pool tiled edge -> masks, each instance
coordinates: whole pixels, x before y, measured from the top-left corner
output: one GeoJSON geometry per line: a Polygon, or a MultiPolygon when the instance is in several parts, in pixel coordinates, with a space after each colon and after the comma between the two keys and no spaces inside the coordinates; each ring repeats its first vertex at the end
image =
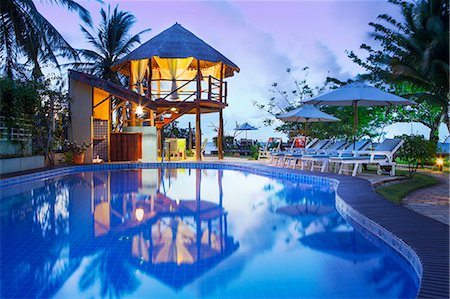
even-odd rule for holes
{"type": "MultiPolygon", "coordinates": [[[[372,208],[364,205],[365,201],[371,202],[371,206],[379,201],[381,205],[386,205],[385,200],[379,200],[379,195],[373,191],[367,181],[346,176],[330,174],[305,172],[296,170],[270,167],[266,165],[242,163],[180,162],[164,163],[118,163],[87,165],[64,167],[0,180],[0,189],[18,184],[36,180],[40,180],[62,175],[86,171],[125,169],[137,169],[161,167],[168,168],[189,168],[212,169],[238,170],[271,177],[302,180],[304,182],[331,186],[339,191],[336,201],[336,207],[343,217],[359,225],[376,237],[381,239],[397,253],[409,261],[421,281],[418,297],[423,298],[448,298],[448,264],[438,269],[440,273],[444,273],[447,268],[447,278],[443,278],[437,285],[430,277],[436,277],[428,272],[434,268],[428,267],[429,253],[414,245],[418,242],[410,242],[415,239],[401,237],[403,233],[398,234],[394,226],[386,224],[385,215],[375,213],[365,208],[372,208]],[[446,280],[447,288],[441,283],[446,280]]],[[[398,206],[393,206],[395,211],[407,210],[398,206]]],[[[442,254],[436,256],[442,258],[442,254]]],[[[412,218],[416,216],[409,214],[412,218]]]]}

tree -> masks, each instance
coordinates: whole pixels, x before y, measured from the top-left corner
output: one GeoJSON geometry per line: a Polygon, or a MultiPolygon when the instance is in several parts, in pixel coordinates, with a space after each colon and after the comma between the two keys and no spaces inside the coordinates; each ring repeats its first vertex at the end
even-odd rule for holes
{"type": "Polygon", "coordinates": [[[129,33],[136,20],[131,13],[123,11],[119,11],[117,5],[111,15],[110,6],[108,6],[108,13],[102,8],[100,12],[102,18],[100,24],[95,33],[90,31],[84,27],[80,26],[85,37],[93,49],[82,49],[78,51],[86,61],[73,64],[76,68],[87,71],[99,77],[120,85],[121,81],[118,73],[111,70],[111,68],[115,63],[132,50],[137,43],[140,43],[140,35],[151,30],[146,29],[131,37],[129,33]]]}
{"type": "Polygon", "coordinates": [[[450,130],[449,111],[449,11],[448,1],[438,0],[421,0],[415,1],[389,0],[389,2],[399,7],[404,20],[398,21],[388,14],[383,14],[378,17],[379,23],[368,23],[373,29],[372,37],[379,42],[380,49],[375,49],[368,45],[364,44],[360,47],[369,53],[367,60],[362,60],[352,52],[348,55],[357,63],[369,72],[363,76],[372,82],[386,86],[395,92],[408,97],[419,103],[418,109],[413,106],[412,113],[400,110],[405,118],[423,123],[431,129],[430,140],[437,136],[439,124],[443,121],[450,130]]]}
{"type": "MultiPolygon", "coordinates": [[[[273,116],[264,120],[265,126],[273,126],[277,115],[293,110],[301,106],[301,102],[308,99],[329,89],[334,89],[346,84],[354,82],[351,80],[344,82],[329,77],[322,86],[313,87],[308,83],[307,76],[308,66],[301,69],[303,79],[298,80],[292,75],[290,67],[286,69],[288,75],[292,80],[294,84],[294,88],[289,92],[282,90],[276,82],[272,84],[273,89],[268,90],[274,94],[265,104],[254,100],[253,104],[260,109],[265,111],[273,116]]],[[[353,107],[329,106],[322,106],[321,110],[334,116],[340,119],[339,126],[334,123],[309,123],[306,131],[306,123],[286,122],[273,128],[275,131],[287,134],[291,137],[301,134],[306,134],[319,138],[336,138],[351,139],[353,135],[353,107]]],[[[381,127],[392,122],[392,117],[386,108],[376,107],[358,107],[359,115],[357,134],[357,138],[366,137],[374,138],[382,135],[381,127]]]]}
{"type": "Polygon", "coordinates": [[[435,156],[436,150],[436,144],[431,140],[425,140],[423,136],[419,135],[408,136],[407,134],[402,136],[398,136],[405,141],[402,147],[400,148],[397,156],[403,161],[407,162],[408,170],[408,175],[412,178],[415,174],[419,165],[424,163],[427,160],[435,156]]]}
{"type": "MultiPolygon", "coordinates": [[[[2,62],[1,66],[7,77],[13,78],[15,73],[20,67],[17,61],[22,58],[26,59],[26,64],[32,64],[32,75],[36,78],[42,77],[41,64],[48,62],[53,63],[58,69],[60,65],[57,58],[59,56],[75,59],[77,58],[77,52],[67,42],[51,23],[46,20],[38,11],[32,0],[2,0],[0,3],[0,38],[1,42],[0,55],[2,62]]],[[[66,7],[71,11],[78,12],[83,21],[89,24],[91,20],[89,12],[74,0],[46,0],[46,2],[59,4],[66,7]]]]}

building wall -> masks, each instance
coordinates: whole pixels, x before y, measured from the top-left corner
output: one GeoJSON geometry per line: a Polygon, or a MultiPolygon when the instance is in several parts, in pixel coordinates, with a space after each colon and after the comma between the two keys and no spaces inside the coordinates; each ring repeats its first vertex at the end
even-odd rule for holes
{"type": "MultiPolygon", "coordinates": [[[[92,144],[92,119],[93,87],[70,78],[69,81],[69,93],[71,100],[70,106],[71,116],[71,129],[70,131],[72,140],[78,143],[86,142],[88,144],[92,144]]],[[[92,147],[85,152],[85,163],[92,163],[92,147]]]]}
{"type": "Polygon", "coordinates": [[[144,126],[140,127],[136,126],[128,126],[123,129],[124,132],[131,132],[135,133],[138,132],[142,133],[142,162],[157,162],[157,132],[156,127],[144,126]]]}
{"type": "Polygon", "coordinates": [[[111,111],[111,100],[109,97],[109,93],[97,88],[93,88],[93,137],[93,157],[96,158],[97,156],[104,161],[110,161],[110,156],[109,152],[111,125],[110,119],[111,111]]]}

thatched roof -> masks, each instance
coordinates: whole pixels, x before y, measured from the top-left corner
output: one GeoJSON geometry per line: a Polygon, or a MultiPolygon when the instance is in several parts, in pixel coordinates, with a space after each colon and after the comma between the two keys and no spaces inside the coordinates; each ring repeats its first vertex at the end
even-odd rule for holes
{"type": "MultiPolygon", "coordinates": [[[[167,58],[184,58],[193,57],[196,59],[192,68],[196,67],[197,60],[201,61],[201,67],[208,67],[212,63],[223,62],[226,67],[225,72],[226,77],[232,76],[235,71],[239,72],[239,67],[219,52],[179,24],[177,23],[154,37],[133,51],[113,65],[112,70],[120,70],[127,67],[129,61],[147,59],[154,57],[167,58]]],[[[127,69],[124,73],[128,73],[127,69]]]]}

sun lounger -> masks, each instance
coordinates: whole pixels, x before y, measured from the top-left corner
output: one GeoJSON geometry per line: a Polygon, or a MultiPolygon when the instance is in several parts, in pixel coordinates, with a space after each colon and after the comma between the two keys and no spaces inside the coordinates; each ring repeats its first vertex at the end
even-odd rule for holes
{"type": "Polygon", "coordinates": [[[326,139],[322,140],[319,140],[312,145],[311,147],[307,148],[300,152],[289,153],[285,155],[285,158],[283,162],[283,167],[289,167],[291,163],[292,161],[293,163],[293,169],[295,169],[295,167],[298,161],[300,161],[302,156],[306,154],[313,154],[317,153],[321,150],[323,149],[332,142],[330,139],[326,139]]]}
{"type": "Polygon", "coordinates": [[[273,137],[269,138],[264,148],[265,149],[260,150],[258,154],[258,160],[262,159],[266,159],[270,158],[270,154],[274,152],[279,152],[281,148],[282,139],[278,137],[273,137]]]}
{"type": "Polygon", "coordinates": [[[353,142],[337,141],[329,148],[323,153],[310,155],[306,155],[302,156],[301,161],[301,169],[303,170],[309,168],[312,172],[315,168],[319,168],[321,172],[328,170],[330,164],[328,160],[332,157],[352,157],[354,154],[353,147],[357,151],[366,150],[371,143],[369,140],[360,140],[355,143],[355,146],[353,146],[353,142]]]}
{"type": "Polygon", "coordinates": [[[391,176],[395,176],[395,169],[396,163],[394,159],[395,154],[404,142],[402,139],[396,138],[394,139],[385,139],[382,143],[378,144],[373,151],[361,151],[357,152],[351,157],[330,157],[330,163],[336,164],[336,168],[339,167],[339,174],[346,172],[351,172],[353,177],[359,172],[361,172],[362,164],[373,164],[377,165],[377,174],[382,175],[382,168],[390,168],[389,172],[391,176]]]}
{"type": "Polygon", "coordinates": [[[288,154],[304,151],[304,150],[309,148],[316,143],[318,139],[317,138],[311,139],[311,140],[307,142],[307,138],[303,136],[299,136],[301,137],[294,137],[294,138],[290,147],[287,151],[284,151],[274,152],[270,154],[271,158],[271,163],[275,162],[275,166],[279,164],[284,165],[287,153],[288,154]]]}

